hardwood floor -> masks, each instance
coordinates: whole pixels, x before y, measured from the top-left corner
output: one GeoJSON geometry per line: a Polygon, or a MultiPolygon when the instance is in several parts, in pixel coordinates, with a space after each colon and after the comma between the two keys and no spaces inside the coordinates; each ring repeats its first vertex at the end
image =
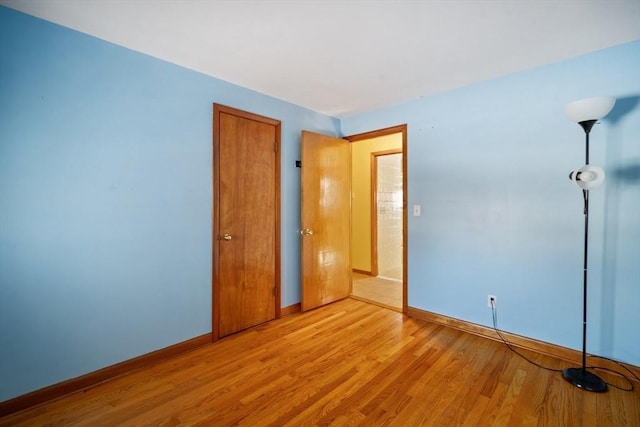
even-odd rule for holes
{"type": "MultiPolygon", "coordinates": [[[[503,344],[443,326],[404,316],[400,313],[351,299],[347,299],[306,313],[298,313],[225,338],[217,342],[102,384],[86,391],[1,419],[0,426],[82,425],[87,426],[181,425],[197,426],[372,425],[411,426],[640,426],[640,391],[626,392],[615,389],[603,394],[585,392],[570,385],[558,373],[542,370],[513,355],[503,344]]],[[[527,353],[535,361],[554,368],[566,368],[568,363],[545,356],[527,353]]],[[[615,377],[605,376],[608,381],[620,383],[615,377]]]]}

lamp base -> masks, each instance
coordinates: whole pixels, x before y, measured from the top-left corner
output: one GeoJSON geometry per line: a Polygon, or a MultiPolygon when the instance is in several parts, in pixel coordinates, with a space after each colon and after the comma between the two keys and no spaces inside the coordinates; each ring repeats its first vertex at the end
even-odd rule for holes
{"type": "Polygon", "coordinates": [[[593,392],[607,392],[607,385],[600,377],[581,368],[569,368],[562,371],[562,375],[564,379],[579,388],[593,392]]]}

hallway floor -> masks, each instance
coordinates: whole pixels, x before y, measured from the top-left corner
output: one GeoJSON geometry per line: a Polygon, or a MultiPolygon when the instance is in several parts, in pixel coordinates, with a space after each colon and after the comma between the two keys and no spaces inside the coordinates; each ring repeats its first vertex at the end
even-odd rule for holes
{"type": "Polygon", "coordinates": [[[371,276],[354,272],[353,277],[352,296],[357,299],[375,303],[379,305],[399,311],[402,311],[402,281],[392,280],[384,278],[371,276]]]}

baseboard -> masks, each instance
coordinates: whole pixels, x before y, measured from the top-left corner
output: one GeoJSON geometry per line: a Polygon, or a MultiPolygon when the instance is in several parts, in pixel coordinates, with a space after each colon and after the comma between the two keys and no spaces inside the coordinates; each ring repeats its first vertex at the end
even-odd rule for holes
{"type": "Polygon", "coordinates": [[[391,310],[402,313],[402,309],[376,301],[365,298],[358,296],[352,294],[352,295],[348,296],[352,299],[362,301],[370,304],[379,306],[391,310]]]}
{"type": "Polygon", "coordinates": [[[5,416],[47,402],[90,388],[104,382],[183,353],[190,351],[212,342],[212,334],[208,333],[171,346],[148,353],[101,369],[93,372],[36,390],[0,403],[0,417],[5,416]]]}
{"type": "Polygon", "coordinates": [[[281,317],[282,317],[296,313],[300,312],[301,310],[301,303],[297,303],[292,305],[282,308],[281,313],[281,317]]]}
{"type": "MultiPolygon", "coordinates": [[[[576,350],[518,335],[507,332],[500,331],[502,335],[512,346],[554,357],[580,366],[582,362],[582,353],[576,350]]],[[[413,307],[407,307],[407,315],[419,319],[446,326],[489,339],[496,341],[503,342],[493,328],[480,325],[450,317],[418,309],[413,307]]],[[[615,369],[616,364],[604,359],[598,359],[602,362],[597,365],[608,368],[615,369]]],[[[624,365],[640,377],[640,367],[625,363],[624,365]]],[[[628,379],[635,380],[633,377],[628,379]]]]}
{"type": "Polygon", "coordinates": [[[365,275],[373,276],[371,271],[362,270],[358,269],[352,269],[353,272],[365,275]]]}

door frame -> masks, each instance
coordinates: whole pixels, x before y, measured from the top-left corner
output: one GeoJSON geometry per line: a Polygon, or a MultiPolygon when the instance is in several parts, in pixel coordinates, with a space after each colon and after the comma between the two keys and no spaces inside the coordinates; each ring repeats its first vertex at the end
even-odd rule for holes
{"type": "Polygon", "coordinates": [[[275,319],[279,319],[281,315],[281,157],[280,153],[281,137],[281,122],[278,120],[215,103],[213,107],[212,134],[213,177],[212,196],[212,307],[212,341],[217,341],[219,337],[219,305],[220,297],[219,270],[219,245],[217,237],[220,233],[219,225],[220,165],[219,161],[220,153],[220,134],[219,117],[222,112],[246,119],[268,124],[275,127],[275,201],[275,255],[275,292],[275,319]]]}
{"type": "MultiPolygon", "coordinates": [[[[377,137],[400,133],[402,136],[402,150],[403,190],[403,204],[402,208],[403,234],[402,238],[403,244],[403,269],[402,292],[402,313],[407,314],[408,298],[407,292],[408,286],[408,267],[407,263],[408,241],[408,234],[407,225],[408,221],[407,198],[408,191],[407,182],[407,124],[403,124],[390,127],[343,137],[347,140],[352,143],[363,140],[373,139],[377,137]]],[[[373,205],[372,207],[372,216],[373,214],[373,205]]]]}

